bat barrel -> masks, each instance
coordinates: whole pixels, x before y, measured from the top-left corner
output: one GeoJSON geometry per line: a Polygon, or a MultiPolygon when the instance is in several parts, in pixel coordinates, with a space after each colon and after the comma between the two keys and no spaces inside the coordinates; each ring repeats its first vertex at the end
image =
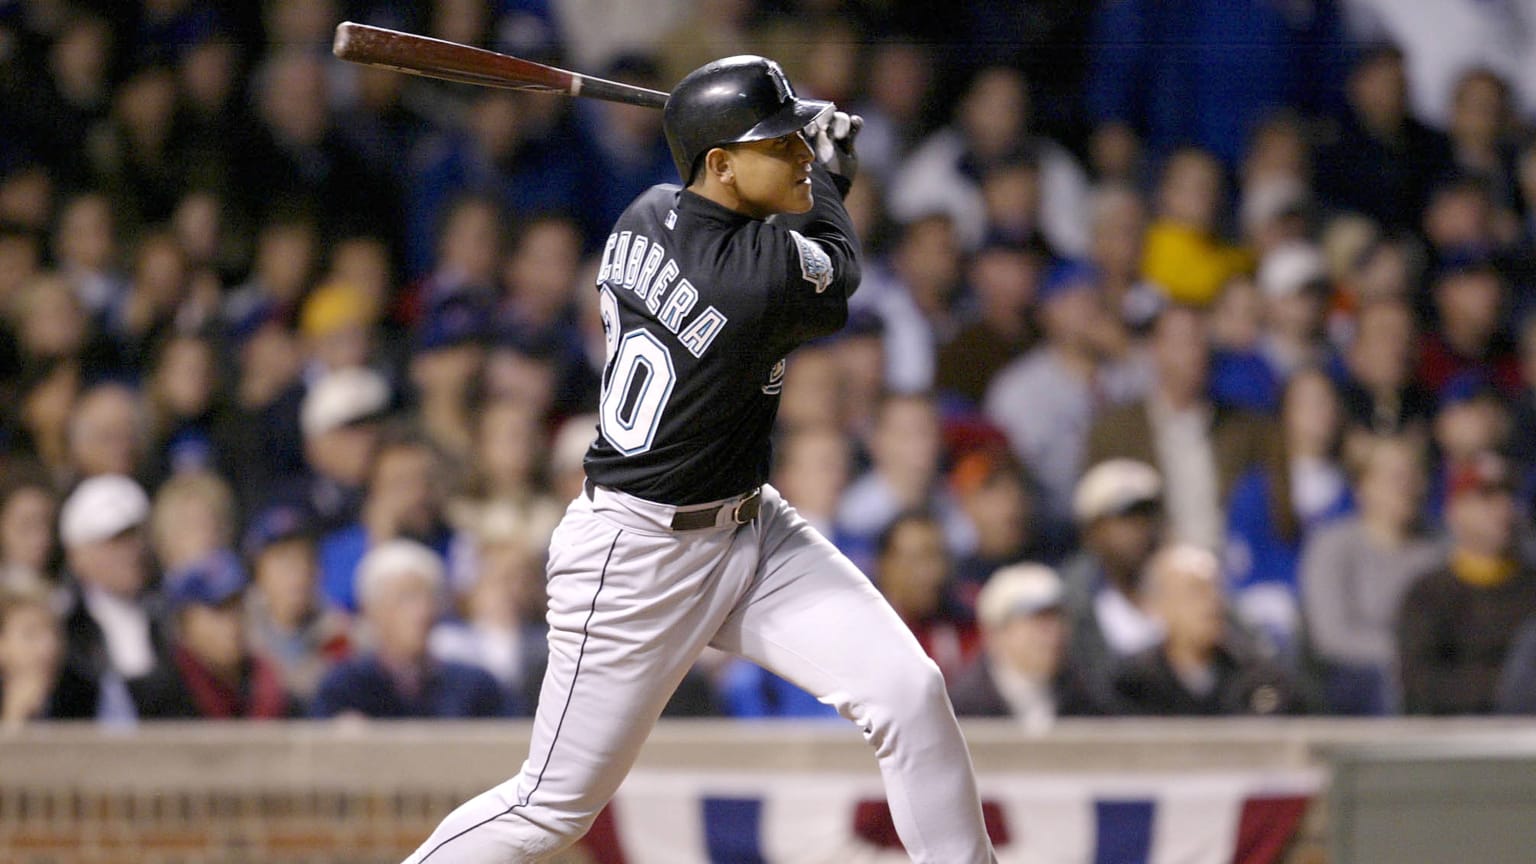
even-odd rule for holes
{"type": "Polygon", "coordinates": [[[336,30],[332,53],[340,59],[448,81],[511,89],[545,91],[656,108],[665,106],[667,93],[593,77],[467,45],[350,22],[343,22],[336,30]]]}

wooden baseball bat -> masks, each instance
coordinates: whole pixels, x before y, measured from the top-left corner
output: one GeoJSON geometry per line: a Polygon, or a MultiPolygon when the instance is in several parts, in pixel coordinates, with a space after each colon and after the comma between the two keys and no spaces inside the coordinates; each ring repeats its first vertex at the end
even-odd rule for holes
{"type": "Polygon", "coordinates": [[[575,97],[579,96],[660,109],[666,104],[667,93],[594,77],[467,45],[351,22],[343,22],[337,27],[333,45],[333,55],[344,60],[442,80],[508,89],[550,92],[575,97]]]}

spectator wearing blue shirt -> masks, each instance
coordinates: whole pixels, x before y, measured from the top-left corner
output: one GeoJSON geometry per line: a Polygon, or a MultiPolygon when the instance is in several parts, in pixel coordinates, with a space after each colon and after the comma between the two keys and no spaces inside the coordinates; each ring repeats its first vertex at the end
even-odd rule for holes
{"type": "Polygon", "coordinates": [[[410,432],[386,434],[379,443],[369,467],[367,488],[358,520],[324,537],[319,548],[323,593],[332,604],[347,610],[357,610],[360,564],[368,550],[395,538],[412,538],[427,545],[438,555],[446,558],[454,537],[444,518],[443,464],[435,447],[426,439],[410,432]]]}
{"type": "Polygon", "coordinates": [[[444,582],[443,560],[431,549],[413,541],[400,539],[384,543],[371,550],[358,566],[357,591],[372,647],[369,651],[332,669],[323,679],[310,709],[317,718],[355,715],[377,719],[494,717],[511,715],[511,706],[493,677],[483,669],[454,662],[431,660],[428,651],[428,637],[439,608],[444,582]]]}
{"type": "Polygon", "coordinates": [[[1339,463],[1340,415],[1339,401],[1330,378],[1319,368],[1310,368],[1294,374],[1283,393],[1281,417],[1282,437],[1260,463],[1245,473],[1235,486],[1229,503],[1225,568],[1235,611],[1244,622],[1268,640],[1279,653],[1287,654],[1295,648],[1299,623],[1298,568],[1303,543],[1311,529],[1344,513],[1351,507],[1347,479],[1339,463]]]}

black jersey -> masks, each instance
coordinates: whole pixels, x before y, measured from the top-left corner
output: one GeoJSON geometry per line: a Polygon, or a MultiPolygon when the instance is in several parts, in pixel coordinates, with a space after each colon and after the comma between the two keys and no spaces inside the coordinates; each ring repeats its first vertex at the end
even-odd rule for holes
{"type": "Polygon", "coordinates": [[[786,355],[802,343],[838,330],[847,319],[847,299],[860,282],[857,239],[841,198],[847,184],[817,164],[812,173],[814,205],[807,214],[762,220],[743,215],[674,185],[655,186],[638,197],[621,216],[606,242],[597,279],[606,344],[598,435],[584,461],[591,481],[652,501],[675,505],[703,503],[747,492],[767,481],[771,458],[770,440],[783,382],[786,355]]]}

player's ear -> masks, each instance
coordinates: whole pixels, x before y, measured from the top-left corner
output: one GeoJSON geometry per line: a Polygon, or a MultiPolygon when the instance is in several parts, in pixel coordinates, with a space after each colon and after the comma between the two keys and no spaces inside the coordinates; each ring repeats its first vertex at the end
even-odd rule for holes
{"type": "Polygon", "coordinates": [[[716,147],[706,152],[704,159],[704,172],[714,177],[722,184],[729,185],[734,184],[734,168],[732,154],[724,148],[716,147]]]}

